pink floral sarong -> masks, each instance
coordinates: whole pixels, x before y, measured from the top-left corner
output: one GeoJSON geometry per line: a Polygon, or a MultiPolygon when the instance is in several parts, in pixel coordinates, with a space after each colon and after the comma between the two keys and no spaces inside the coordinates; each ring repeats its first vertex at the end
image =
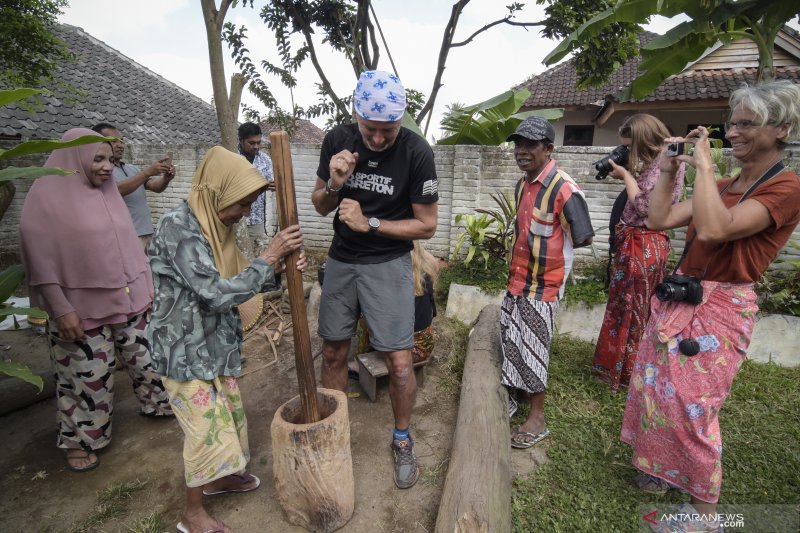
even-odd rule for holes
{"type": "Polygon", "coordinates": [[[718,502],[722,480],[721,462],[722,444],[718,415],[729,393],[734,378],[743,362],[751,337],[758,308],[752,284],[737,284],[703,281],[704,301],[696,307],[682,302],[662,302],[653,296],[651,304],[651,316],[644,333],[631,379],[620,438],[634,448],[632,463],[638,469],[665,480],[706,502],[718,502]],[[678,342],[691,336],[700,344],[700,353],[689,358],[678,351],[678,342]]]}

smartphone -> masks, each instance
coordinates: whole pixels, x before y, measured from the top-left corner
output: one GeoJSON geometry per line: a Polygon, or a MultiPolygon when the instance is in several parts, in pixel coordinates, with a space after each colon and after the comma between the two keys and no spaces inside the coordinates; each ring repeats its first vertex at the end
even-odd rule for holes
{"type": "Polygon", "coordinates": [[[166,153],[163,159],[165,159],[164,164],[170,166],[174,163],[172,163],[173,157],[173,151],[172,153],[171,151],[166,153]]]}
{"type": "Polygon", "coordinates": [[[684,153],[684,143],[668,143],[666,150],[666,155],[670,157],[674,157],[680,155],[684,153]]]}

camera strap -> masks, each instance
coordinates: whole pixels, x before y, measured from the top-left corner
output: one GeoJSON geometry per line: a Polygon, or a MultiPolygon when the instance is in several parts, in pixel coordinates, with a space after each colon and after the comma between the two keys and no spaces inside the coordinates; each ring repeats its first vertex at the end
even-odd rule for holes
{"type": "MultiPolygon", "coordinates": [[[[785,169],[785,165],[781,159],[774,164],[755,182],[744,192],[737,202],[737,205],[742,203],[756,188],[776,176],[785,169]]],[[[675,274],[686,257],[690,247],[694,240],[697,234],[695,229],[695,233],[687,242],[677,264],[672,274],[675,274]]],[[[737,177],[720,190],[719,195],[722,196],[728,189],[732,185],[740,178],[737,177]]]]}

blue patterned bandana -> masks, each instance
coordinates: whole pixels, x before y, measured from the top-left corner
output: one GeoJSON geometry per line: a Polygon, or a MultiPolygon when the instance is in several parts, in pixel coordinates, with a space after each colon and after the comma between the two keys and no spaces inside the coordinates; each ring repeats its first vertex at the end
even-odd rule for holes
{"type": "Polygon", "coordinates": [[[406,99],[405,90],[399,78],[391,73],[376,70],[362,72],[353,94],[353,100],[356,112],[362,119],[383,122],[394,122],[402,119],[406,106],[406,99]]]}

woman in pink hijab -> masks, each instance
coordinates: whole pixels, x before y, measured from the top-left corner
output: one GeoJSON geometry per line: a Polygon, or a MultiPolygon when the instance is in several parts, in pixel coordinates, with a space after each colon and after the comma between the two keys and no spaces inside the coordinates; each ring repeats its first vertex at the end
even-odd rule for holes
{"type": "MultiPolygon", "coordinates": [[[[118,361],[127,368],[143,415],[156,417],[172,415],[168,397],[158,375],[152,371],[150,350],[145,333],[153,296],[151,273],[127,209],[112,177],[113,153],[110,143],[101,142],[81,146],[54,150],[44,166],[72,170],[74,174],[67,176],[50,175],[37,179],[27,194],[20,221],[20,248],[31,304],[43,308],[49,315],[51,354],[56,376],[58,447],[64,449],[68,468],[77,472],[92,470],[100,464],[96,451],[110,444],[113,409],[114,371],[118,361]]],[[[99,135],[88,129],[76,128],[65,133],[62,140],[71,140],[84,135],[99,135]]]]}

